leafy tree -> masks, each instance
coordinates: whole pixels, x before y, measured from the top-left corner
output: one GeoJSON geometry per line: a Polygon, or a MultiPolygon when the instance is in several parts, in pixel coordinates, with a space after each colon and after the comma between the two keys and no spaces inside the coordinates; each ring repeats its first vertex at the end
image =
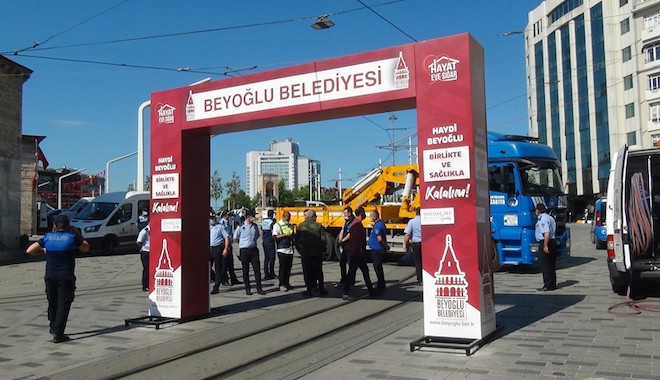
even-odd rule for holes
{"type": "Polygon", "coordinates": [[[127,191],[135,191],[135,187],[134,182],[133,184],[132,182],[128,184],[127,191]]]}
{"type": "Polygon", "coordinates": [[[223,202],[223,207],[226,209],[236,209],[242,207],[237,204],[237,194],[241,191],[240,186],[240,178],[236,172],[232,172],[232,176],[230,180],[225,183],[224,188],[227,193],[227,198],[223,202]]]}
{"type": "Polygon", "coordinates": [[[150,191],[151,176],[150,175],[146,175],[148,176],[145,176],[144,185],[144,190],[146,191],[150,191]]]}
{"type": "Polygon", "coordinates": [[[278,188],[279,198],[278,202],[279,206],[283,206],[285,207],[289,206],[294,206],[294,202],[295,198],[292,192],[285,188],[285,180],[281,179],[278,184],[278,188]]]}
{"type": "Polygon", "coordinates": [[[221,181],[222,181],[218,171],[216,169],[210,179],[210,193],[211,197],[214,201],[214,207],[217,211],[218,208],[218,201],[221,197],[224,191],[221,181]]]}

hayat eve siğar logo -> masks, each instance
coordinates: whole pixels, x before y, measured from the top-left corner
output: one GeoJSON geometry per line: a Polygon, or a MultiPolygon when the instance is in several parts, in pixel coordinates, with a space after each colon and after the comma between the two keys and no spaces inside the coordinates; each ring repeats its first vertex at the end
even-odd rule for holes
{"type": "Polygon", "coordinates": [[[446,56],[442,56],[438,58],[434,56],[428,56],[424,61],[424,66],[427,72],[430,76],[431,83],[438,82],[456,81],[458,78],[458,65],[460,61],[446,56]]]}
{"type": "Polygon", "coordinates": [[[173,124],[175,120],[175,114],[176,108],[168,104],[164,104],[157,109],[158,119],[159,124],[173,124]]]}

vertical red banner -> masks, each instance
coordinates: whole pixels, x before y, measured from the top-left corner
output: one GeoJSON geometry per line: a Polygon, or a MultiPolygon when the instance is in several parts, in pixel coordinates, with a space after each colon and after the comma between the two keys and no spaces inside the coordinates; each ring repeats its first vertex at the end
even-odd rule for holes
{"type": "Polygon", "coordinates": [[[425,336],[480,339],[495,330],[495,323],[490,245],[484,75],[483,50],[468,34],[464,34],[416,44],[415,56],[418,124],[422,234],[424,305],[424,332],[425,336]]]}
{"type": "Polygon", "coordinates": [[[165,91],[151,95],[151,163],[150,258],[149,315],[182,319],[200,315],[208,314],[210,305],[208,287],[209,281],[208,186],[195,187],[196,179],[209,177],[210,140],[207,132],[184,133],[182,129],[186,100],[178,91],[165,91]],[[186,220],[186,230],[183,234],[183,220],[186,220]]]}

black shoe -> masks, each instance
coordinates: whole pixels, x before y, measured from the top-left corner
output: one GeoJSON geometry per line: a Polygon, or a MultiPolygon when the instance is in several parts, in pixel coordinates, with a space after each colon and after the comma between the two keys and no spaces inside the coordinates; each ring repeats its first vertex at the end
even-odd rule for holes
{"type": "Polygon", "coordinates": [[[542,292],[549,291],[553,291],[557,289],[556,287],[543,287],[536,290],[540,291],[544,291],[542,292]]]}
{"type": "Polygon", "coordinates": [[[53,343],[59,343],[66,342],[71,340],[71,338],[67,335],[61,334],[63,335],[58,335],[53,338],[53,343]]]}
{"type": "Polygon", "coordinates": [[[306,297],[312,296],[312,292],[308,290],[304,291],[303,290],[302,295],[306,297]]]}
{"type": "Polygon", "coordinates": [[[288,289],[286,290],[290,290],[294,289],[294,287],[290,285],[289,285],[284,286],[288,289]]]}
{"type": "Polygon", "coordinates": [[[148,287],[144,287],[143,286],[142,291],[148,291],[148,287]]]}
{"type": "Polygon", "coordinates": [[[224,286],[230,286],[230,283],[228,282],[222,282],[221,285],[224,286]]]}
{"type": "Polygon", "coordinates": [[[344,294],[342,297],[343,300],[349,301],[353,301],[356,299],[347,294],[344,294]]]}
{"type": "Polygon", "coordinates": [[[231,285],[237,285],[242,284],[242,282],[238,280],[232,280],[231,283],[231,285]]]}
{"type": "Polygon", "coordinates": [[[219,293],[219,289],[217,288],[213,288],[210,294],[217,294],[219,293]]]}
{"type": "Polygon", "coordinates": [[[262,290],[258,290],[257,293],[260,295],[264,295],[268,294],[266,292],[262,290]]]}
{"type": "Polygon", "coordinates": [[[249,290],[244,291],[246,292],[246,295],[253,295],[253,293],[249,290]]]}
{"type": "Polygon", "coordinates": [[[49,334],[53,336],[53,337],[57,336],[57,335],[53,329],[51,329],[53,328],[49,329],[49,334]]]}

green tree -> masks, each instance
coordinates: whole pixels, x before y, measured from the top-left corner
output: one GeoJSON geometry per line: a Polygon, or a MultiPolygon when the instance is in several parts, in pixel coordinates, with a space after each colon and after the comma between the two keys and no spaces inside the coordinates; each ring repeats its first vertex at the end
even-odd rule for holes
{"type": "Polygon", "coordinates": [[[240,186],[240,178],[236,172],[232,172],[232,176],[230,180],[225,183],[224,188],[227,193],[227,197],[223,203],[223,207],[228,210],[232,209],[236,209],[240,207],[236,202],[236,198],[239,191],[241,191],[240,186]]]}
{"type": "Polygon", "coordinates": [[[218,171],[216,169],[210,179],[210,193],[211,197],[214,201],[214,209],[218,210],[218,200],[221,198],[224,191],[222,184],[222,180],[220,176],[218,171]]]}
{"type": "Polygon", "coordinates": [[[146,191],[150,191],[150,187],[151,177],[150,175],[146,175],[144,181],[144,190],[146,191]]]}
{"type": "Polygon", "coordinates": [[[285,188],[285,180],[281,179],[278,184],[278,188],[279,198],[278,202],[279,206],[289,207],[294,206],[294,202],[295,198],[292,191],[285,188]]]}

